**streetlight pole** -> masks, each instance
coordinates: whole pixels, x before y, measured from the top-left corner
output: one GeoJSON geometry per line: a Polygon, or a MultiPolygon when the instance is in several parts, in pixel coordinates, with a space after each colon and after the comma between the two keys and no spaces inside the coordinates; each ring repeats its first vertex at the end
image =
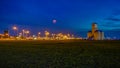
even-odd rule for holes
{"type": "Polygon", "coordinates": [[[24,39],[24,34],[25,30],[23,29],[22,31],[23,35],[22,33],[24,39]]]}
{"type": "Polygon", "coordinates": [[[47,37],[51,34],[47,31],[45,31],[45,35],[47,40],[49,37],[47,37]]]}
{"type": "Polygon", "coordinates": [[[39,38],[41,33],[39,32],[38,32],[38,36],[39,38]]]}
{"type": "Polygon", "coordinates": [[[29,32],[28,30],[26,31],[27,37],[29,37],[30,30],[29,32]]]}
{"type": "Polygon", "coordinates": [[[24,31],[25,34],[25,38],[29,37],[29,35],[30,31],[28,30],[24,31]]]}
{"type": "Polygon", "coordinates": [[[17,36],[17,32],[15,35],[16,30],[18,32],[17,30],[19,29],[15,26],[13,26],[14,34],[14,36],[17,36]]]}

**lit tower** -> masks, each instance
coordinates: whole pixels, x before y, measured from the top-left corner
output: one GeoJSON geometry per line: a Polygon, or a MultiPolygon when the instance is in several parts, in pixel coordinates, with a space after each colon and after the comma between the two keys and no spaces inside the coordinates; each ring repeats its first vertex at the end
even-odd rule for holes
{"type": "Polygon", "coordinates": [[[97,23],[93,23],[92,26],[92,33],[93,35],[95,31],[98,30],[97,23]]]}

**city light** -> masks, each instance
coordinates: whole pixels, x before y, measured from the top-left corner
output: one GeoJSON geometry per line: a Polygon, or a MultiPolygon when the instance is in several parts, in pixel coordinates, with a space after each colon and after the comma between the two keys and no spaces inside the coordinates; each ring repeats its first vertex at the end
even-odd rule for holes
{"type": "Polygon", "coordinates": [[[19,29],[15,26],[13,26],[13,30],[16,30],[19,29]]]}
{"type": "Polygon", "coordinates": [[[26,33],[27,34],[29,34],[31,32],[27,30],[26,33]]]}
{"type": "MultiPolygon", "coordinates": [[[[5,29],[4,34],[0,34],[0,37],[3,38],[15,39],[16,41],[16,39],[19,40],[19,39],[22,40],[20,39],[27,40],[67,40],[74,39],[78,39],[83,40],[81,39],[90,40],[104,40],[104,32],[103,32],[100,30],[98,30],[97,25],[98,24],[92,24],[92,30],[87,33],[88,35],[88,39],[86,36],[85,38],[79,37],[75,37],[75,35],[73,34],[67,33],[65,34],[61,32],[56,33],[52,32],[54,33],[47,31],[47,30],[42,33],[43,32],[38,32],[37,34],[31,35],[33,34],[32,31],[24,29],[18,31],[18,27],[14,26],[12,28],[14,32],[14,34],[12,37],[9,33],[7,29],[6,31],[5,29]]],[[[109,37],[105,38],[109,40],[112,39],[110,37],[109,37]]],[[[114,39],[116,39],[116,37],[113,38],[114,39]]]]}
{"type": "Polygon", "coordinates": [[[38,32],[39,35],[42,33],[38,32]]]}
{"type": "Polygon", "coordinates": [[[18,28],[15,26],[13,26],[14,33],[14,37],[17,37],[18,35],[18,28]]]}
{"type": "Polygon", "coordinates": [[[38,38],[40,38],[40,36],[41,32],[38,32],[38,38]]]}

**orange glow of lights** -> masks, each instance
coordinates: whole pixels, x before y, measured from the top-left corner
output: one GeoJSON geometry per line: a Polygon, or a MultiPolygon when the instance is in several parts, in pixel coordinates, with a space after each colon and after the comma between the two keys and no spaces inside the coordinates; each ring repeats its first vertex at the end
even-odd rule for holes
{"type": "Polygon", "coordinates": [[[31,33],[29,32],[31,31],[26,31],[27,34],[31,33]]]}

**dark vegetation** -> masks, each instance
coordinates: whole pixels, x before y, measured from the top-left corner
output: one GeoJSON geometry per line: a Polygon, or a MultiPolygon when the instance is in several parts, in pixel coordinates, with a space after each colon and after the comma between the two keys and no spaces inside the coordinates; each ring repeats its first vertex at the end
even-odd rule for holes
{"type": "Polygon", "coordinates": [[[120,68],[120,41],[89,41],[75,40],[57,41],[48,41],[42,40],[44,41],[0,41],[0,68],[120,68]]]}

